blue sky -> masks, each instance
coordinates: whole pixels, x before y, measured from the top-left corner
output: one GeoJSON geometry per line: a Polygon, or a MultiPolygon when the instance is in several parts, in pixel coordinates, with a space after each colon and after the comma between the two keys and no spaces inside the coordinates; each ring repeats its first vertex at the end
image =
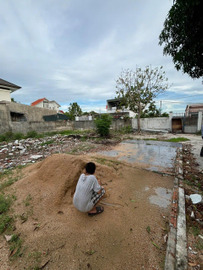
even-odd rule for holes
{"type": "Polygon", "coordinates": [[[122,69],[139,67],[143,68],[148,65],[154,67],[163,66],[171,86],[165,94],[159,96],[156,101],[159,108],[162,99],[162,111],[183,112],[187,104],[194,103],[203,103],[203,92],[201,79],[193,80],[187,75],[175,69],[172,60],[169,56],[163,56],[163,48],[158,45],[160,32],[163,28],[163,23],[172,4],[172,0],[108,0],[17,0],[0,0],[0,78],[16,84],[23,88],[13,93],[12,97],[17,101],[23,104],[29,104],[38,99],[45,97],[50,100],[54,100],[61,105],[61,109],[66,111],[70,103],[77,102],[81,107],[83,111],[92,111],[105,112],[106,100],[115,97],[116,81],[122,69]]]}

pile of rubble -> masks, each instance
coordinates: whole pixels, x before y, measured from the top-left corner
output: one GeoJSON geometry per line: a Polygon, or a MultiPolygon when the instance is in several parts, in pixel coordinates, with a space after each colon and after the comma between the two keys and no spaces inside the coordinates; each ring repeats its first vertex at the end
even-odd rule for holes
{"type": "Polygon", "coordinates": [[[183,147],[183,162],[184,180],[185,198],[185,202],[187,226],[188,255],[188,270],[200,270],[203,265],[203,256],[201,251],[203,243],[203,199],[202,195],[203,185],[203,173],[199,170],[198,165],[192,153],[191,149],[191,145],[185,144],[183,147]]]}
{"type": "Polygon", "coordinates": [[[0,171],[3,171],[5,169],[12,168],[21,165],[25,165],[29,163],[33,163],[50,155],[54,153],[62,153],[71,151],[76,145],[80,143],[78,136],[59,135],[55,135],[55,136],[36,139],[32,138],[17,140],[13,142],[4,143],[0,143],[0,171]]]}

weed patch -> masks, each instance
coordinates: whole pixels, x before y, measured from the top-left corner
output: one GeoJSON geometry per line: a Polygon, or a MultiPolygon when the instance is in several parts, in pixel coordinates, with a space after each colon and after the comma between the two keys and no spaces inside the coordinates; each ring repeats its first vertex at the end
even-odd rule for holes
{"type": "Polygon", "coordinates": [[[22,241],[19,236],[19,235],[14,234],[9,242],[10,244],[10,249],[11,255],[10,253],[10,258],[13,259],[22,255],[21,249],[22,247],[22,241]]]}
{"type": "Polygon", "coordinates": [[[26,207],[29,206],[32,199],[31,195],[29,194],[24,201],[23,201],[26,207]]]}
{"type": "Polygon", "coordinates": [[[11,197],[6,197],[5,195],[1,194],[0,195],[0,234],[1,234],[7,229],[12,227],[13,219],[13,218],[8,215],[7,212],[9,211],[12,201],[11,197]]]}
{"type": "Polygon", "coordinates": [[[168,140],[165,141],[169,142],[180,142],[189,141],[191,140],[183,137],[178,137],[180,138],[172,138],[168,140]]]}
{"type": "Polygon", "coordinates": [[[49,145],[54,143],[54,140],[49,140],[49,141],[42,143],[41,146],[49,145]]]}

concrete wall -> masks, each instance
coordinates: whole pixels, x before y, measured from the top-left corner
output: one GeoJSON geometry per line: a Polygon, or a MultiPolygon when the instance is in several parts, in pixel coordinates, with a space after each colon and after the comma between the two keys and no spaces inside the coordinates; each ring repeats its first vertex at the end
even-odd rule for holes
{"type": "MultiPolygon", "coordinates": [[[[74,129],[82,130],[86,130],[95,129],[96,127],[94,123],[94,121],[74,121],[73,124],[74,129]]],[[[114,130],[118,130],[128,126],[131,126],[132,122],[131,123],[131,119],[126,120],[118,119],[113,119],[112,124],[110,128],[114,130]]]]}
{"type": "Polygon", "coordinates": [[[63,130],[73,129],[72,123],[67,121],[57,121],[45,122],[43,118],[44,115],[51,115],[56,114],[57,111],[43,108],[38,108],[12,102],[0,102],[0,134],[10,131],[14,133],[20,132],[25,134],[30,131],[35,131],[40,133],[52,131],[63,130]],[[11,114],[20,114],[24,116],[24,119],[12,119],[11,114]]]}
{"type": "MultiPolygon", "coordinates": [[[[140,121],[141,126],[141,130],[146,131],[162,131],[169,132],[172,130],[171,121],[171,116],[169,117],[164,117],[146,118],[141,118],[140,121]]],[[[137,129],[137,119],[132,119],[132,127],[133,129],[137,129]]]]}

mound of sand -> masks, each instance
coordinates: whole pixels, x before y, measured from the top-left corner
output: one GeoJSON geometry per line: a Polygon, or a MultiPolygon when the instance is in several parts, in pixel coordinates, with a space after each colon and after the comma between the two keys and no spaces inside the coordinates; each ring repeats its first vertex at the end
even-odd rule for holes
{"type": "MultiPolygon", "coordinates": [[[[20,181],[16,183],[16,189],[18,193],[20,193],[22,200],[26,200],[29,195],[33,199],[36,204],[36,208],[40,207],[40,212],[44,209],[44,214],[48,213],[49,214],[53,211],[55,211],[64,205],[68,206],[68,205],[72,204],[72,199],[75,189],[78,180],[80,175],[84,170],[85,165],[89,160],[79,156],[75,156],[64,154],[55,154],[38,163],[27,168],[25,172],[26,176],[20,181]]],[[[105,180],[109,174],[112,175],[109,168],[106,166],[99,165],[97,168],[97,175],[105,181],[105,180]]]]}
{"type": "Polygon", "coordinates": [[[92,269],[100,270],[162,269],[166,246],[163,239],[165,233],[165,221],[162,216],[163,212],[166,218],[169,212],[169,208],[162,208],[151,203],[149,199],[152,195],[156,195],[156,188],[161,187],[167,191],[173,187],[173,178],[160,175],[112,160],[108,162],[103,162],[107,165],[100,164],[103,160],[99,157],[91,156],[74,156],[63,154],[57,154],[49,157],[43,161],[23,169],[23,178],[11,186],[11,193],[15,189],[17,199],[14,204],[13,211],[16,216],[16,231],[23,240],[23,247],[26,247],[21,258],[12,262],[9,269],[58,269],[65,270],[92,269]],[[109,195],[101,201],[105,209],[104,213],[94,217],[90,217],[74,208],[72,198],[79,176],[83,170],[87,161],[98,161],[95,175],[102,183],[109,195]],[[150,226],[150,235],[145,229],[150,226]]]}

